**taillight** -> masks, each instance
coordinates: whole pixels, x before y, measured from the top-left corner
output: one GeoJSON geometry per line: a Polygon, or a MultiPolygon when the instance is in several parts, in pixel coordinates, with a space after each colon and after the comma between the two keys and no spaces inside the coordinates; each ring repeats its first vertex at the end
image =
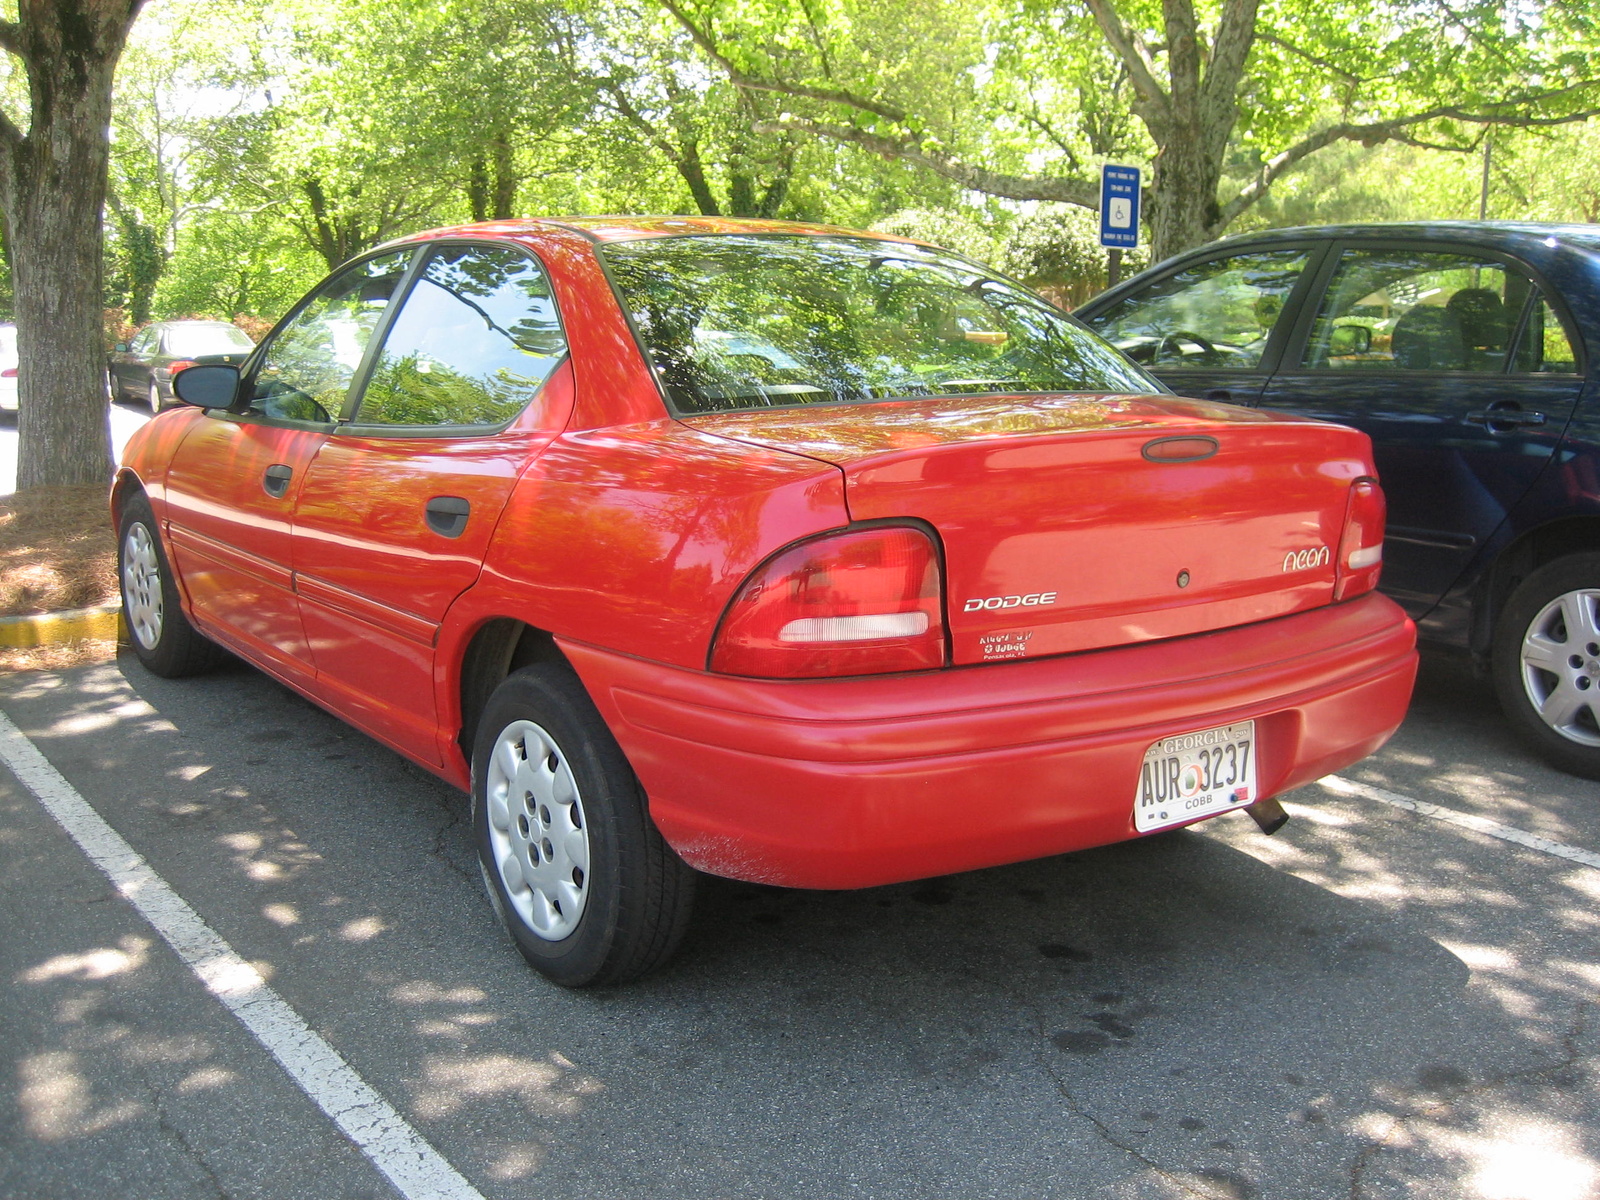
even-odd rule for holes
{"type": "Polygon", "coordinates": [[[1373,590],[1377,585],[1382,565],[1382,546],[1385,526],[1386,504],[1383,492],[1375,480],[1363,479],[1352,484],[1339,550],[1333,597],[1335,601],[1349,599],[1373,590]]]}
{"type": "Polygon", "coordinates": [[[720,673],[771,678],[816,678],[941,668],[946,662],[941,577],[937,554],[930,538],[918,529],[895,525],[830,535],[783,550],[754,571],[741,587],[723,619],[712,648],[709,668],[720,673]]]}
{"type": "Polygon", "coordinates": [[[170,377],[185,369],[196,365],[195,361],[191,360],[177,360],[168,364],[166,368],[170,377]]]}

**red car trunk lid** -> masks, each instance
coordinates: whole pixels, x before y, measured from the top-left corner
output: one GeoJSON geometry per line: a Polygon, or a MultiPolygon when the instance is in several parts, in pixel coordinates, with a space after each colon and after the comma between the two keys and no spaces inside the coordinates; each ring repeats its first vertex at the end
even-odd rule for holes
{"type": "Polygon", "coordinates": [[[851,520],[914,519],[930,523],[943,542],[953,661],[962,664],[1076,651],[1175,637],[1272,618],[1330,603],[1350,483],[1372,474],[1367,436],[1351,429],[1252,410],[1169,397],[1051,395],[901,401],[690,418],[702,430],[827,461],[843,470],[851,520]]]}

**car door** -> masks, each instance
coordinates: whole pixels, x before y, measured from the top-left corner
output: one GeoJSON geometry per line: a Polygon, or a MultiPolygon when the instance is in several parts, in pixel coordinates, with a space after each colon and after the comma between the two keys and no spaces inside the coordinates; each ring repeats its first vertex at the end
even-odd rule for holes
{"type": "Polygon", "coordinates": [[[403,274],[410,253],[400,251],[362,262],[333,276],[264,342],[246,373],[254,394],[246,413],[212,412],[195,424],[173,455],[166,486],[168,542],[177,572],[190,599],[195,620],[206,631],[268,669],[286,675],[309,678],[313,669],[291,575],[292,514],[307,468],[330,433],[369,340],[403,274]]]}
{"type": "Polygon", "coordinates": [[[565,357],[566,345],[547,278],[538,261],[517,247],[449,242],[431,247],[365,372],[366,378],[350,420],[320,446],[297,497],[293,532],[296,585],[322,694],[355,724],[437,762],[433,646],[448,607],[477,578],[493,531],[514,484],[533,455],[552,438],[564,413],[544,419],[545,383],[565,357]]]}
{"type": "Polygon", "coordinates": [[[146,361],[158,344],[161,326],[153,324],[134,336],[126,349],[112,354],[111,365],[113,399],[128,394],[142,395],[148,391],[149,369],[146,361]]]}
{"type": "Polygon", "coordinates": [[[1088,326],[1179,394],[1248,404],[1256,401],[1270,376],[1290,321],[1281,319],[1307,285],[1318,250],[1312,243],[1246,247],[1200,260],[1185,260],[1173,270],[1103,309],[1091,304],[1081,318],[1088,326]]]}
{"type": "Polygon", "coordinates": [[[1462,245],[1346,242],[1335,246],[1286,346],[1285,365],[1267,384],[1260,404],[1356,426],[1370,435],[1389,509],[1383,587],[1417,617],[1437,602],[1551,462],[1581,388],[1569,337],[1556,301],[1521,263],[1502,255],[1462,245]]]}

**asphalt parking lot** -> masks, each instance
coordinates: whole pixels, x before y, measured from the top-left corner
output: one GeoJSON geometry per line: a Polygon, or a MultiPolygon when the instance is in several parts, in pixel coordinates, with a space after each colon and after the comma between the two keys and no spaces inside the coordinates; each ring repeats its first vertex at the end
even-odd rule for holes
{"type": "Polygon", "coordinates": [[[188,966],[11,772],[0,767],[0,978],[7,1017],[0,1025],[0,1197],[22,1197],[982,1197],[1583,1200],[1600,1194],[1596,989],[1600,982],[1600,786],[1546,770],[1509,740],[1484,689],[1453,661],[1429,659],[1408,724],[1375,759],[1286,798],[1295,820],[1270,840],[1239,814],[1146,841],[940,880],[853,893],[805,893],[710,882],[685,949],[665,972],[624,990],[564,993],[526,969],[497,928],[477,877],[464,798],[243,665],[195,681],[159,681],[127,657],[99,668],[0,679],[0,708],[64,780],[155,872],[129,885],[146,906],[164,883],[238,958],[192,949],[188,966]],[[364,1153],[342,1132],[378,1109],[395,1115],[364,1153]],[[242,1021],[282,1031],[275,1059],[242,1021]],[[240,971],[254,982],[224,1004],[240,971]]]}

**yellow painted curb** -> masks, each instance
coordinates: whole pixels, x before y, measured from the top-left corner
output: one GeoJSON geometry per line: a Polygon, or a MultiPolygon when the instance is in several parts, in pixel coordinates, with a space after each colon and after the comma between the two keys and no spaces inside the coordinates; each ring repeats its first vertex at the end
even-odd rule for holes
{"type": "Polygon", "coordinates": [[[42,614],[0,618],[0,647],[24,649],[47,645],[64,644],[82,640],[124,638],[126,634],[119,605],[102,606],[42,614]]]}

